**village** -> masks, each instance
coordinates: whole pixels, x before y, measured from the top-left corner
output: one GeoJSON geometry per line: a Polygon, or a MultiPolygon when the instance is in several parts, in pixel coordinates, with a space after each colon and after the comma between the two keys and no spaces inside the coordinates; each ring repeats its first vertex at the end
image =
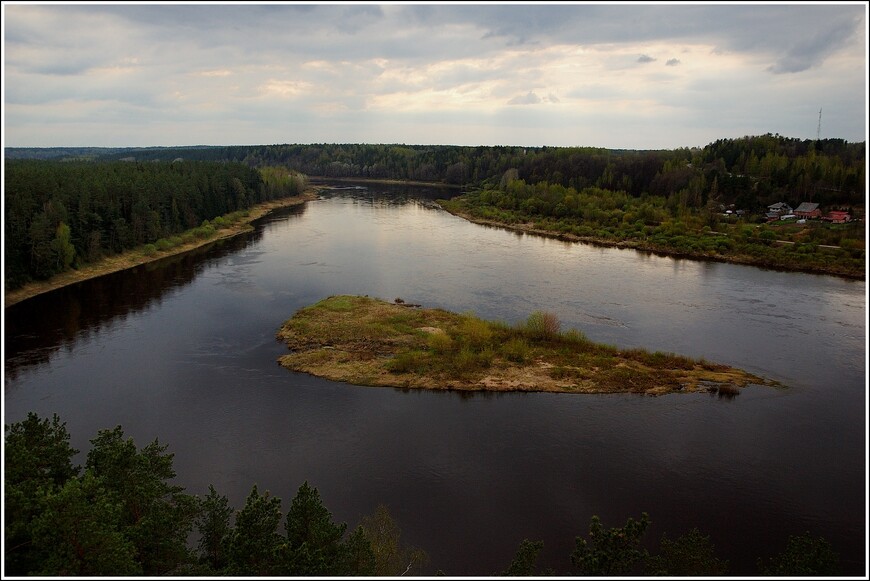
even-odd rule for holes
{"type": "Polygon", "coordinates": [[[808,219],[818,219],[836,224],[846,223],[852,221],[852,217],[849,212],[841,210],[830,210],[823,215],[818,203],[806,202],[802,202],[797,208],[793,208],[785,202],[779,202],[769,206],[765,215],[767,222],[794,220],[798,223],[804,223],[808,219]]]}

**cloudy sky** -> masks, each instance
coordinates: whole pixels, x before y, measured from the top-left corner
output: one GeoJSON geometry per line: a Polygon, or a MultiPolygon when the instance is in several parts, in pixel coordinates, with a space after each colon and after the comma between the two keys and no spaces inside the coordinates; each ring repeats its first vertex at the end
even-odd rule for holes
{"type": "Polygon", "coordinates": [[[815,139],[822,108],[821,135],[862,142],[867,136],[867,6],[864,2],[840,4],[502,4],[134,4],[63,5],[3,3],[4,61],[4,146],[116,146],[301,143],[374,143],[565,146],[647,149],[701,146],[720,138],[771,133],[815,139]]]}

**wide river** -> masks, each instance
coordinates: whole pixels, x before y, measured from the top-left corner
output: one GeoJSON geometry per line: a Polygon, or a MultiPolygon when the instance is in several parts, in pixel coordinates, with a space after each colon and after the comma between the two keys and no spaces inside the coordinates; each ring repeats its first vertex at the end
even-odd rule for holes
{"type": "Polygon", "coordinates": [[[575,535],[586,535],[592,514],[610,528],[648,511],[652,522],[645,541],[654,550],[664,532],[672,539],[695,527],[709,535],[733,574],[755,575],[757,558],[781,553],[789,536],[810,532],[830,540],[847,575],[864,575],[866,538],[866,283],[824,276],[778,272],[743,266],[698,262],[558,241],[475,225],[442,211],[429,201],[451,192],[370,185],[336,190],[301,208],[276,213],[259,222],[257,232],[190,254],[63,289],[18,304],[5,311],[4,423],[20,421],[32,410],[45,417],[57,412],[66,423],[81,463],[97,430],[121,425],[140,447],[157,438],[174,453],[177,482],[193,494],[205,494],[210,483],[240,509],[253,484],[282,498],[284,511],[304,480],[316,486],[335,520],[353,526],[384,503],[401,528],[403,542],[426,550],[431,558],[428,574],[487,575],[506,569],[522,539],[545,540],[540,564],[568,574],[575,535]],[[784,389],[751,386],[729,400],[706,394],[665,396],[538,394],[466,394],[352,386],[289,372],[275,362],[286,348],[274,338],[277,330],[297,309],[334,294],[358,294],[412,302],[514,323],[539,309],[556,313],[565,328],[579,328],[592,339],[616,345],[674,352],[732,365],[783,382],[784,389]]]}

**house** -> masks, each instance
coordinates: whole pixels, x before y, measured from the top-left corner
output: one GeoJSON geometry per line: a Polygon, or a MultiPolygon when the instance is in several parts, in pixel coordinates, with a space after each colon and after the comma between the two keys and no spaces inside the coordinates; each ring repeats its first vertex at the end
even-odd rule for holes
{"type": "Polygon", "coordinates": [[[778,203],[768,206],[768,218],[772,214],[776,214],[778,217],[785,214],[789,214],[793,213],[793,209],[789,205],[784,202],[778,202],[778,203]]]}
{"type": "Polygon", "coordinates": [[[829,221],[833,223],[845,223],[850,221],[851,217],[849,213],[844,211],[831,211],[821,219],[829,221]]]}
{"type": "Polygon", "coordinates": [[[821,210],[819,210],[819,203],[802,202],[794,211],[795,215],[801,218],[821,218],[821,210]]]}

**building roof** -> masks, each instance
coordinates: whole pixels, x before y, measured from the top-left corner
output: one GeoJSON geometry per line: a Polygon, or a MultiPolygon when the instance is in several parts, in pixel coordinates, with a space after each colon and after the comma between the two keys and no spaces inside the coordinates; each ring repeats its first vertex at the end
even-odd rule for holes
{"type": "Polygon", "coordinates": [[[795,210],[795,212],[812,212],[818,209],[819,205],[818,203],[802,202],[795,210]]]}
{"type": "Polygon", "coordinates": [[[769,206],[770,211],[771,210],[777,210],[787,208],[789,208],[788,204],[784,202],[779,202],[769,206]]]}

